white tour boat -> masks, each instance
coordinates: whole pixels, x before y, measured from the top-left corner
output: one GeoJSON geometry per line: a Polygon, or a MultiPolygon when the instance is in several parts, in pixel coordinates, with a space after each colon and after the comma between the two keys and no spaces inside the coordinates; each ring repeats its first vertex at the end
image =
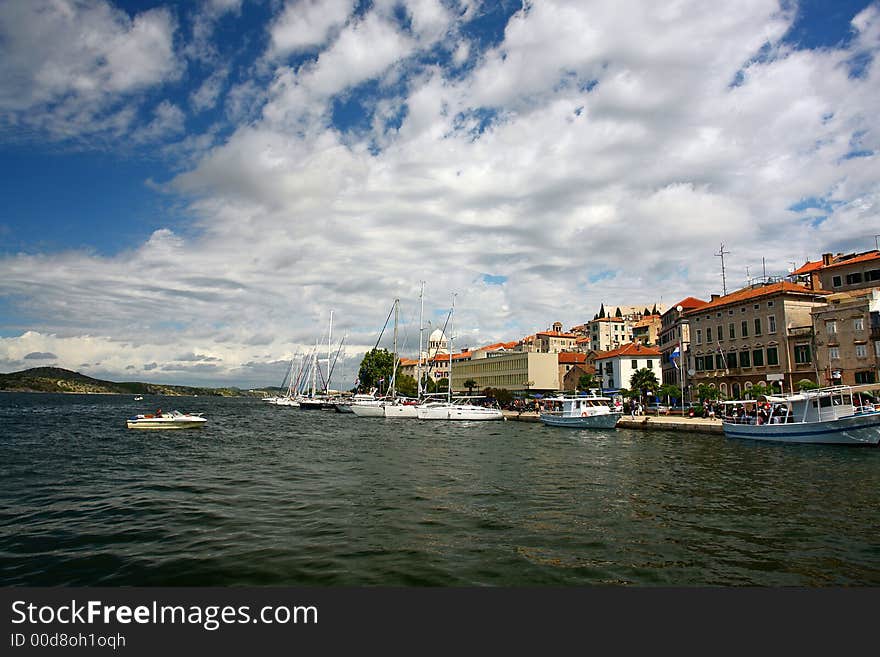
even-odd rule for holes
{"type": "Polygon", "coordinates": [[[127,428],[132,429],[177,429],[198,428],[203,426],[208,421],[200,414],[185,414],[175,410],[168,412],[163,412],[160,410],[155,414],[140,414],[127,420],[127,428]]]}
{"type": "Polygon", "coordinates": [[[610,429],[615,427],[622,413],[611,408],[611,399],[592,394],[580,396],[562,396],[544,399],[544,401],[552,404],[552,409],[541,413],[540,418],[544,425],[585,429],[610,429]]]}
{"type": "Polygon", "coordinates": [[[849,386],[837,386],[805,391],[797,394],[762,397],[758,400],[732,401],[725,402],[725,414],[722,424],[725,436],[756,440],[794,443],[852,445],[878,445],[880,441],[880,411],[873,405],[860,403],[857,393],[849,386]]]}

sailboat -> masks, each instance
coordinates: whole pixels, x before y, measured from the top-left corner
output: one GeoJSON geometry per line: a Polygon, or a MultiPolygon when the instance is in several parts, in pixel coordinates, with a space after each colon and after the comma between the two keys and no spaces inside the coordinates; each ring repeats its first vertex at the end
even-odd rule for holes
{"type": "MultiPolygon", "coordinates": [[[[432,401],[421,404],[417,407],[417,417],[422,420],[503,420],[504,416],[500,409],[477,406],[462,402],[466,399],[473,399],[474,397],[461,397],[453,398],[452,392],[453,388],[454,322],[449,337],[449,371],[447,397],[446,401],[432,401]]],[[[455,294],[453,294],[453,302],[450,311],[450,320],[454,314],[454,302],[455,294]]]]}
{"type": "Polygon", "coordinates": [[[399,358],[397,351],[397,314],[395,314],[394,345],[394,367],[392,375],[392,399],[383,405],[384,417],[391,419],[418,419],[417,406],[421,400],[421,359],[424,283],[423,281],[420,294],[419,341],[419,351],[417,365],[418,399],[409,399],[397,396],[396,385],[396,377],[399,358]]]}
{"type": "MultiPolygon", "coordinates": [[[[299,406],[301,410],[335,410],[334,401],[330,396],[330,383],[334,361],[332,358],[332,332],[333,312],[331,309],[329,319],[328,333],[327,366],[327,377],[324,383],[324,390],[323,394],[318,394],[317,389],[317,377],[320,372],[317,356],[317,340],[313,354],[312,365],[312,383],[310,396],[299,399],[299,406]]],[[[342,341],[339,348],[341,351],[342,345],[342,341]]]]}

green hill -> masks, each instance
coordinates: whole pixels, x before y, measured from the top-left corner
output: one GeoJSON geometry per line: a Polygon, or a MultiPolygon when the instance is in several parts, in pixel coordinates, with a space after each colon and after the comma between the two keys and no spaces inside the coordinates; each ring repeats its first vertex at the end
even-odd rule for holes
{"type": "Polygon", "coordinates": [[[40,367],[7,374],[0,374],[0,391],[76,393],[131,394],[152,394],[177,396],[194,395],[239,396],[251,394],[236,388],[207,388],[156,384],[137,382],[125,382],[119,383],[92,378],[77,372],[55,367],[40,367]]]}

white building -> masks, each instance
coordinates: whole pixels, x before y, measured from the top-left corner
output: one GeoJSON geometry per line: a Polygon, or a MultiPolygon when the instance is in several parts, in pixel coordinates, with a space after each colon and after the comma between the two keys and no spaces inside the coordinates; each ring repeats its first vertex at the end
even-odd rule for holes
{"type": "Polygon", "coordinates": [[[637,343],[628,343],[618,348],[596,354],[595,360],[596,376],[600,378],[603,391],[615,391],[621,388],[629,389],[631,377],[637,370],[645,368],[654,371],[659,383],[661,375],[660,349],[652,347],[647,347],[637,343]]]}

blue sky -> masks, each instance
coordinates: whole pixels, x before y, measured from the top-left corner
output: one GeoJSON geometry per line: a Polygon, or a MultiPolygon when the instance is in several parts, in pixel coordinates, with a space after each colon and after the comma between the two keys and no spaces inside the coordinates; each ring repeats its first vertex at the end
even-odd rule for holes
{"type": "Polygon", "coordinates": [[[415,351],[419,281],[426,281],[428,316],[444,316],[456,291],[456,343],[462,346],[516,339],[559,320],[570,327],[593,317],[600,304],[669,305],[686,296],[707,297],[721,286],[716,253],[722,241],[729,250],[727,283],[766,262],[775,275],[822,252],[873,249],[877,215],[880,12],[877,3],[751,0],[723,8],[707,2],[482,2],[478,0],[349,0],[142,2],[11,0],[0,5],[0,349],[0,372],[51,363],[108,378],[257,386],[281,380],[285,361],[326,335],[326,316],[334,309],[334,341],[347,333],[348,375],[374,340],[392,300],[399,296],[409,321],[407,350],[415,351]]]}

